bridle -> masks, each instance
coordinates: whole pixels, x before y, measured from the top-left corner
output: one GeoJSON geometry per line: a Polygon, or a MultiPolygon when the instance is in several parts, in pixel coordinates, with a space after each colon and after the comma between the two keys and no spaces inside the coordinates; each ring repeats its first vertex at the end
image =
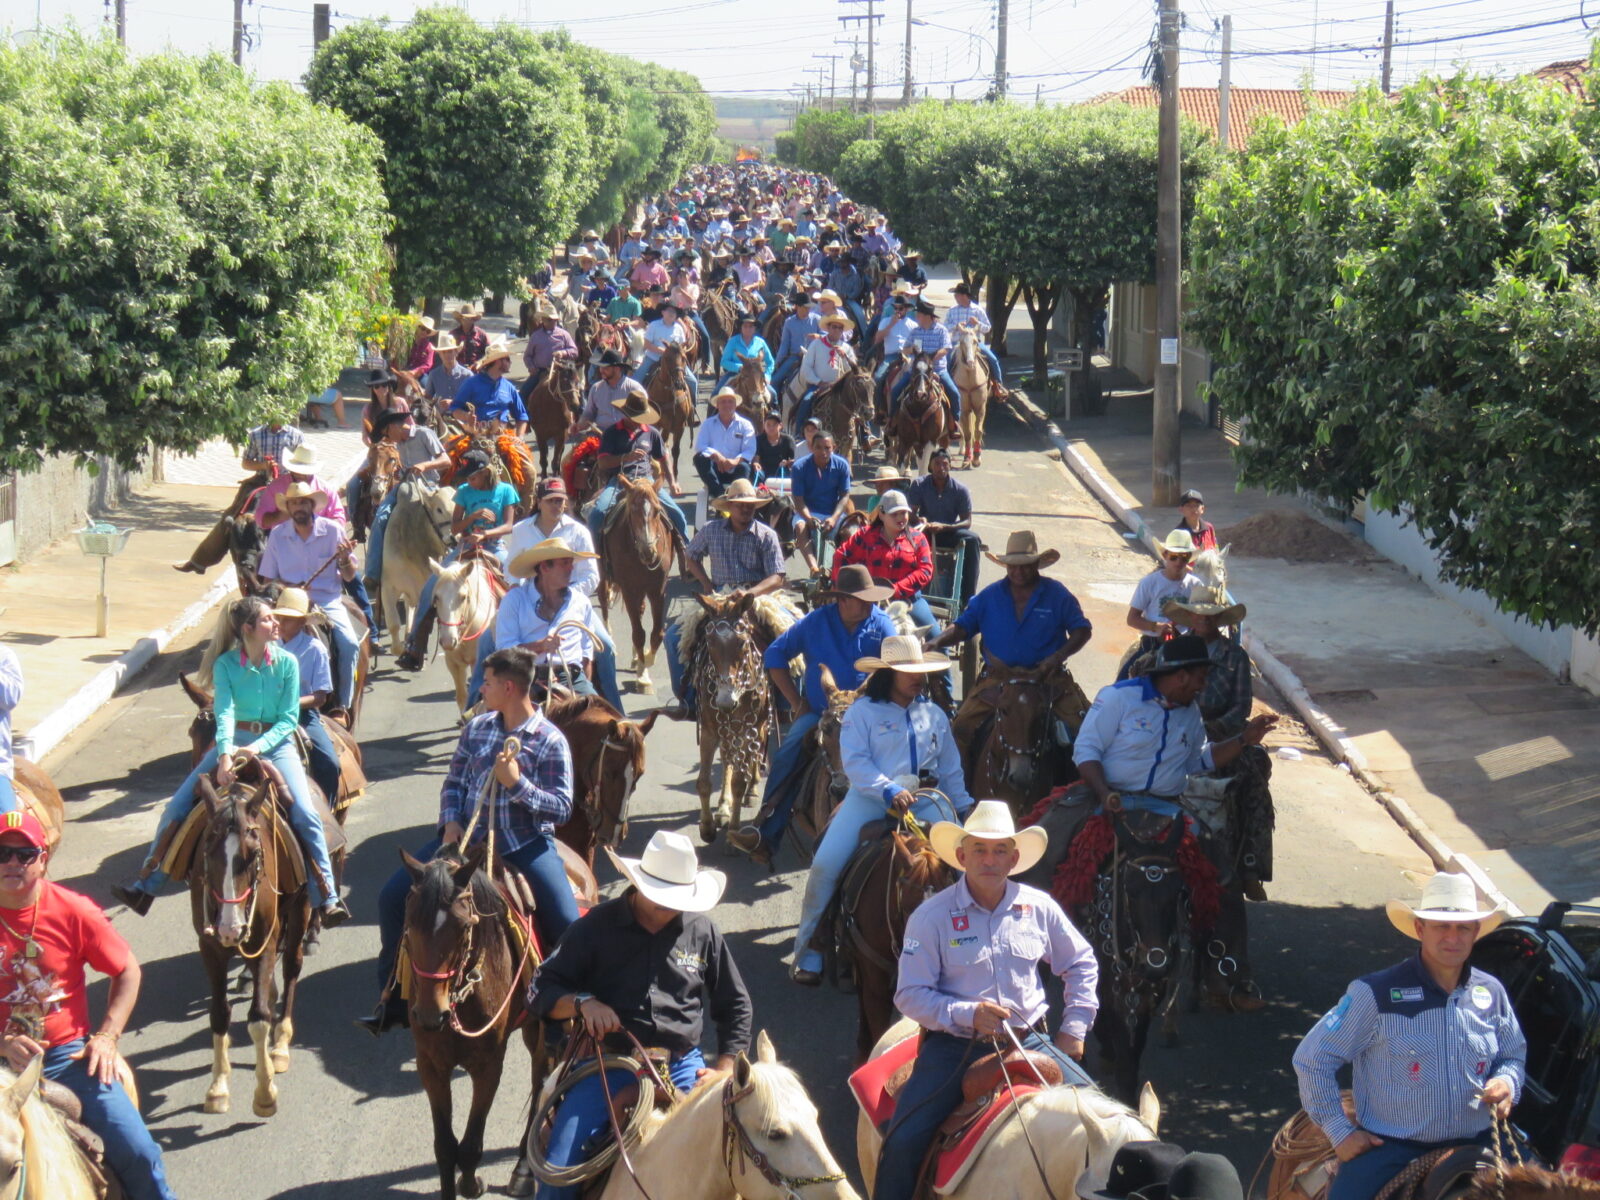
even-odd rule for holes
{"type": "Polygon", "coordinates": [[[737,1110],[738,1103],[754,1093],[754,1082],[749,1082],[742,1088],[736,1087],[735,1079],[731,1076],[724,1085],[722,1098],[723,1120],[723,1158],[732,1182],[737,1174],[742,1174],[747,1160],[764,1179],[791,1200],[799,1200],[799,1190],[809,1186],[842,1182],[846,1178],[842,1172],[816,1176],[790,1176],[779,1171],[756,1145],[740,1119],[737,1110]]]}
{"type": "Polygon", "coordinates": [[[1030,723],[1024,746],[1015,745],[1007,738],[1001,706],[996,702],[996,714],[989,741],[988,754],[992,767],[995,760],[1013,755],[1026,757],[1036,765],[1042,756],[1041,749],[1049,743],[1042,737],[1034,737],[1034,731],[1042,724],[1046,726],[1052,709],[1050,687],[1041,679],[1011,678],[1003,681],[998,685],[1002,693],[1008,688],[1026,689],[1037,688],[1043,693],[1045,702],[1030,723]]]}
{"type": "MultiPolygon", "coordinates": [[[[618,741],[608,734],[598,746],[589,764],[587,773],[590,781],[590,786],[584,797],[584,814],[594,835],[598,837],[601,825],[607,816],[601,803],[600,782],[604,777],[602,769],[607,752],[620,751],[627,753],[629,768],[633,765],[635,752],[634,747],[626,741],[618,741]]],[[[617,836],[626,837],[627,807],[633,790],[631,786],[623,796],[616,818],[617,836]]],[[[635,776],[634,785],[638,782],[635,776]]]]}
{"type": "MultiPolygon", "coordinates": [[[[495,1029],[519,992],[522,977],[534,952],[532,930],[523,928],[523,949],[502,1003],[481,1028],[472,1031],[462,1027],[457,1008],[472,997],[483,978],[480,948],[475,940],[474,931],[486,918],[476,907],[470,884],[466,887],[468,910],[465,935],[446,969],[435,971],[422,970],[412,959],[411,970],[415,977],[433,982],[448,982],[446,1008],[448,1025],[454,1034],[471,1039],[480,1037],[495,1029]]],[[[519,920],[507,901],[507,915],[510,920],[519,920]]]]}
{"type": "MultiPolygon", "coordinates": [[[[204,928],[214,931],[224,907],[246,905],[242,923],[244,933],[235,949],[243,959],[252,960],[259,958],[275,940],[281,916],[281,905],[275,905],[271,924],[254,953],[246,949],[250,932],[254,927],[259,897],[263,889],[261,881],[264,870],[264,848],[259,838],[262,830],[257,826],[258,842],[248,861],[247,883],[238,896],[225,896],[206,879],[202,905],[204,928]]],[[[208,860],[216,842],[214,830],[222,814],[228,814],[236,826],[239,811],[237,799],[230,798],[227,808],[219,810],[208,827],[205,842],[206,856],[208,860]]],[[[275,844],[280,834],[275,813],[271,821],[275,844]]],[[[281,899],[281,893],[274,884],[272,891],[275,899],[281,899]]]]}
{"type": "MultiPolygon", "coordinates": [[[[459,640],[463,644],[477,641],[494,623],[494,615],[491,611],[481,626],[473,633],[460,635],[459,640]]],[[[478,606],[466,617],[454,621],[446,620],[441,616],[437,618],[440,628],[459,628],[482,613],[482,607],[478,606]]],[[[467,561],[469,569],[465,579],[469,580],[478,574],[482,575],[486,587],[490,589],[492,600],[492,586],[488,581],[487,567],[483,567],[481,572],[475,572],[470,569],[476,566],[482,566],[483,560],[481,554],[467,561]]]]}
{"type": "Polygon", "coordinates": [[[1186,902],[1183,888],[1178,889],[1174,903],[1177,910],[1173,931],[1165,946],[1147,944],[1131,919],[1132,944],[1122,945],[1122,911],[1126,904],[1124,872],[1130,870],[1143,874],[1147,883],[1158,884],[1180,869],[1172,855],[1146,854],[1133,858],[1124,857],[1119,836],[1114,846],[1110,868],[1097,877],[1093,915],[1087,931],[1102,955],[1109,962],[1112,992],[1123,1000],[1122,1018],[1132,1036],[1143,1002],[1159,1003],[1163,990],[1168,992],[1165,1009],[1170,1010],[1180,990],[1174,983],[1181,971],[1168,970],[1187,957],[1187,922],[1183,919],[1186,902]],[[1144,969],[1166,973],[1156,979],[1144,973],[1144,969]]]}

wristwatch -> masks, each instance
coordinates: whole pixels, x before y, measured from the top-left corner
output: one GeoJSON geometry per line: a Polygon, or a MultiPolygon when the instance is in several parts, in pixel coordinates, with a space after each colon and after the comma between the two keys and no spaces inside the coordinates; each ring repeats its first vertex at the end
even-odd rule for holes
{"type": "Polygon", "coordinates": [[[590,993],[575,993],[572,998],[573,1000],[575,1013],[580,1016],[582,1004],[587,1001],[595,999],[594,995],[590,993]]]}

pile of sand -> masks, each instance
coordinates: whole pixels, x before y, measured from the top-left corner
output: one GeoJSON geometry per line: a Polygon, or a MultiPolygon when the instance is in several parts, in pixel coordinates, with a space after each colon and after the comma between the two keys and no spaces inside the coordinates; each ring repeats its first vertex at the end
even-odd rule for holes
{"type": "Polygon", "coordinates": [[[1231,554],[1248,558],[1275,558],[1293,562],[1336,563],[1362,563],[1376,560],[1379,556],[1362,541],[1302,511],[1283,509],[1259,513],[1216,533],[1219,545],[1229,547],[1231,554]]]}

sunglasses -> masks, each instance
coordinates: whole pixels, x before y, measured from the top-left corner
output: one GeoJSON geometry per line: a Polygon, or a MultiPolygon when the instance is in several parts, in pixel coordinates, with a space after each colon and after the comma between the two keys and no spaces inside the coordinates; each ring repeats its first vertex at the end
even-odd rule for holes
{"type": "Polygon", "coordinates": [[[1188,561],[1192,556],[1187,553],[1180,553],[1164,552],[1163,557],[1169,561],[1188,561]]]}
{"type": "Polygon", "coordinates": [[[43,853],[42,848],[32,846],[0,845],[0,865],[15,861],[28,865],[36,861],[43,853]]]}

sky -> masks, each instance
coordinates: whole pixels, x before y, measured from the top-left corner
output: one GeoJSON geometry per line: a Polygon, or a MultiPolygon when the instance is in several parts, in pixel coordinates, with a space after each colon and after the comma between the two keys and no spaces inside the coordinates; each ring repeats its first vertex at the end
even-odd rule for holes
{"type": "MultiPolygon", "coordinates": [[[[542,0],[454,0],[481,22],[512,21],[537,30],[565,27],[580,41],[694,74],[715,94],[798,97],[806,84],[848,95],[854,37],[865,60],[865,21],[841,22],[838,17],[866,13],[870,0],[836,0],[795,4],[764,0],[588,0],[576,10],[542,0]]],[[[912,27],[912,76],[918,95],[979,97],[993,77],[997,4],[1009,4],[1008,71],[1012,96],[1052,103],[1076,101],[1140,83],[1154,24],[1153,0],[873,0],[879,27],[873,74],[879,94],[902,94],[908,3],[920,24],[912,27]]],[[[1180,81],[1185,87],[1217,85],[1224,15],[1233,20],[1231,77],[1233,86],[1342,89],[1378,75],[1385,0],[1184,0],[1180,81]]],[[[1397,85],[1462,64],[1484,73],[1513,74],[1559,60],[1586,58],[1591,29],[1600,34],[1600,0],[1397,0],[1392,74],[1397,85]]],[[[136,51],[230,52],[233,0],[126,0],[129,45],[136,51]]],[[[312,0],[247,0],[245,66],[260,78],[298,81],[312,51],[312,0]]],[[[41,26],[104,27],[114,0],[0,0],[0,28],[17,35],[41,26]]],[[[366,17],[404,21],[422,5],[413,0],[332,0],[334,29],[366,17]]],[[[865,62],[856,79],[865,93],[865,62]]]]}

